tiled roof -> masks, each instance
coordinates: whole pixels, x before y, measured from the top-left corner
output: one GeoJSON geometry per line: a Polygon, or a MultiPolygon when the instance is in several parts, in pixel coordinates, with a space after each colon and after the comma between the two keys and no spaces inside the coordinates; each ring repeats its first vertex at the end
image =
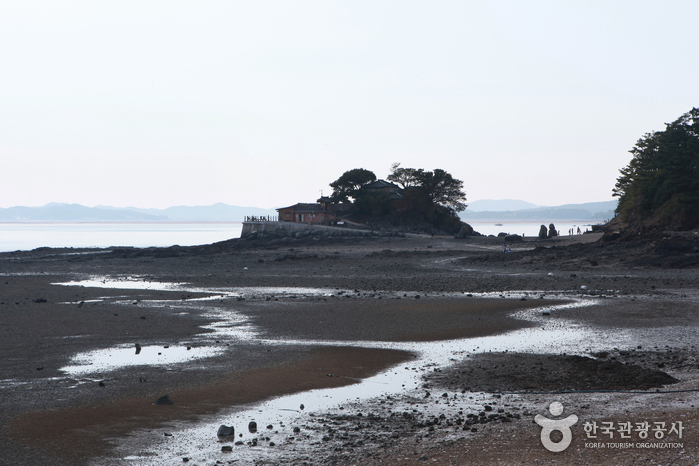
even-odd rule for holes
{"type": "Polygon", "coordinates": [[[291,208],[295,212],[299,212],[303,213],[308,212],[327,212],[320,204],[310,203],[298,203],[288,207],[280,208],[276,209],[277,211],[284,210],[291,208]]]}
{"type": "Polygon", "coordinates": [[[401,188],[397,185],[393,183],[385,181],[380,179],[373,182],[367,184],[362,187],[365,189],[383,189],[388,188],[395,189],[399,189],[401,188]]]}

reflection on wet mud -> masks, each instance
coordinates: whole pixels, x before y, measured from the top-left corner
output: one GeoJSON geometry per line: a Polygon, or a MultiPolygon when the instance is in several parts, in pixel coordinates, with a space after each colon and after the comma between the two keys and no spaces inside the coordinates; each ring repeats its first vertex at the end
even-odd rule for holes
{"type": "MultiPolygon", "coordinates": [[[[214,342],[253,342],[265,345],[347,346],[401,350],[413,352],[417,358],[354,384],[338,388],[314,390],[280,397],[247,407],[231,409],[193,427],[183,425],[171,436],[154,438],[147,456],[133,456],[128,439],[120,446],[126,464],[164,465],[182,461],[183,452],[196,451],[199,456],[210,459],[221,455],[221,444],[214,435],[221,424],[234,425],[238,433],[234,441],[241,442],[253,441],[259,435],[242,428],[254,420],[258,425],[271,426],[276,437],[300,435],[291,430],[293,426],[302,424],[320,412],[341,412],[348,406],[358,410],[362,402],[384,396],[418,394],[425,372],[450,366],[454,362],[478,353],[507,351],[576,354],[605,346],[602,333],[578,323],[555,318],[567,309],[593,305],[597,298],[580,297],[579,293],[547,294],[547,298],[558,299],[567,298],[572,300],[565,304],[552,305],[542,298],[540,307],[516,312],[513,317],[538,324],[504,334],[483,337],[424,342],[391,342],[273,339],[261,338],[258,329],[245,314],[208,306],[206,299],[181,301],[143,300],[140,304],[148,306],[166,306],[179,311],[196,308],[212,320],[196,338],[197,348],[150,346],[142,346],[138,352],[133,346],[104,349],[76,355],[71,364],[61,370],[73,376],[113,370],[132,365],[148,364],[167,365],[188,363],[198,359],[220,355],[226,348],[214,342]]],[[[67,283],[63,285],[156,290],[172,290],[210,294],[218,299],[265,299],[271,296],[337,296],[353,292],[344,290],[305,288],[196,288],[180,284],[99,278],[92,280],[67,283]]],[[[247,447],[237,450],[236,458],[252,460],[277,453],[247,447]]],[[[474,293],[467,296],[498,298],[542,295],[541,292],[513,291],[506,293],[474,293]]],[[[461,401],[464,405],[480,403],[483,395],[469,393],[469,398],[461,401]]],[[[444,293],[439,296],[464,297],[463,293],[444,293]]],[[[625,335],[619,334],[617,341],[622,342],[625,335]]]]}

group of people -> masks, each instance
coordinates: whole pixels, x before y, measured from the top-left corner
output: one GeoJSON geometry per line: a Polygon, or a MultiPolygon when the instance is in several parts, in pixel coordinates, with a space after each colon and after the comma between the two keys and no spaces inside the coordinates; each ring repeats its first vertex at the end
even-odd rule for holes
{"type": "Polygon", "coordinates": [[[582,232],[579,226],[577,228],[577,233],[575,230],[575,226],[572,227],[574,228],[570,228],[569,231],[569,235],[571,235],[578,234],[578,235],[582,234],[582,232]]]}

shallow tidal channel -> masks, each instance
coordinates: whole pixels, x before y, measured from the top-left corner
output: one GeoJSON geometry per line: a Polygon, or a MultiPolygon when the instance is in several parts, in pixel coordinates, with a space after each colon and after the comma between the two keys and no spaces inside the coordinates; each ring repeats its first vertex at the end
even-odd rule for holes
{"type": "MultiPolygon", "coordinates": [[[[435,341],[359,341],[268,338],[244,313],[209,305],[214,300],[269,299],[333,297],[348,290],[299,288],[200,288],[181,283],[152,282],[137,278],[119,279],[96,277],[89,280],[69,282],[60,285],[123,289],[174,290],[192,293],[205,293],[209,296],[176,303],[164,300],[142,301],[139,305],[170,308],[173,313],[185,313],[194,306],[212,320],[196,337],[196,345],[167,347],[151,345],[136,348],[132,345],[100,349],[74,355],[69,365],[61,369],[69,377],[87,377],[136,365],[156,365],[165,367],[201,363],[235,347],[236,343],[253,343],[265,346],[278,345],[333,346],[386,349],[412,352],[416,358],[364,379],[353,379],[352,384],[336,388],[312,390],[279,397],[251,405],[230,407],[214,415],[203,418],[195,425],[180,423],[168,427],[166,436],[160,428],[155,432],[135,432],[128,438],[119,440],[116,450],[118,456],[107,460],[108,464],[165,465],[181,463],[184,457],[193,462],[237,459],[244,462],[293,454],[318,444],[323,436],[315,430],[301,427],[328,413],[366,413],[371,401],[379,398],[409,396],[424,397],[423,378],[426,373],[443,369],[479,353],[492,352],[517,352],[582,354],[606,347],[603,332],[563,317],[567,309],[594,305],[599,298],[575,295],[547,294],[538,307],[516,312],[511,317],[533,323],[531,327],[491,336],[435,341]],[[220,425],[234,426],[236,435],[229,437],[216,437],[220,425]],[[257,432],[247,428],[251,421],[257,422],[257,432]],[[550,300],[569,300],[564,304],[551,304],[550,300]],[[230,447],[232,452],[222,451],[222,447],[230,447]]],[[[469,296],[497,299],[507,298],[517,299],[526,294],[534,296],[536,292],[512,291],[505,293],[474,293],[469,296]]],[[[482,404],[483,394],[470,393],[458,400],[465,408],[482,404]]],[[[441,294],[440,298],[467,299],[463,294],[441,294]]],[[[625,339],[624,334],[616,336],[616,343],[621,344],[625,339]]],[[[389,298],[395,294],[387,291],[382,297],[389,298]]],[[[103,457],[98,464],[106,464],[103,457]]]]}

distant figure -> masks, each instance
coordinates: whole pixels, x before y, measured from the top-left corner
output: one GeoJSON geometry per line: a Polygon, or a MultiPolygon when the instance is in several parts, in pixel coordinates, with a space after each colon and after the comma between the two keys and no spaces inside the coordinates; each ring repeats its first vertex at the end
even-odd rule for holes
{"type": "Polygon", "coordinates": [[[577,229],[577,233],[578,235],[582,234],[580,227],[578,225],[577,229]]]}

